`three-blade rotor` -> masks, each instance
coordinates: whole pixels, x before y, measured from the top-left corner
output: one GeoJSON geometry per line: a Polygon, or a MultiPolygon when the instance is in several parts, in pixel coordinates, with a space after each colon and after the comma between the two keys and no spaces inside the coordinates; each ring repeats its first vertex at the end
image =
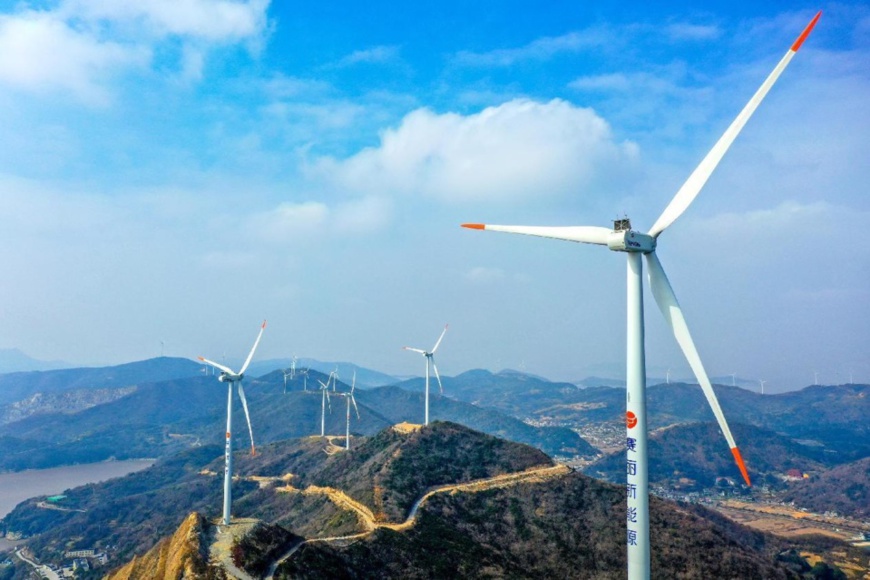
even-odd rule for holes
{"type": "Polygon", "coordinates": [[[443,394],[443,388],[438,369],[434,359],[434,355],[439,347],[448,329],[449,324],[446,324],[442,332],[431,351],[405,346],[404,345],[403,349],[423,355],[426,359],[427,371],[430,364],[438,382],[440,394],[443,394]]]}
{"type": "MultiPolygon", "coordinates": [[[[259,344],[266,326],[266,320],[264,320],[256,339],[244,363],[239,372],[234,371],[228,367],[219,363],[206,359],[203,357],[198,357],[199,360],[220,370],[221,374],[219,378],[220,382],[225,382],[236,383],[239,396],[241,400],[247,423],[251,442],[251,451],[252,455],[256,455],[253,433],[249,410],[241,381],[253,358],[255,352],[259,344]]],[[[286,373],[285,375],[285,393],[286,391],[286,373]]]]}
{"type": "Polygon", "coordinates": [[[548,227],[482,224],[478,223],[462,224],[466,228],[528,235],[598,245],[604,245],[620,251],[641,251],[647,256],[650,286],[656,302],[698,381],[734,456],[735,461],[746,483],[750,485],[748,473],[723,414],[689,331],[681,309],[666,275],[655,253],[655,239],[683,214],[699,193],[738,135],[808,36],[822,13],[818,12],[724,133],[681,187],[645,237],[653,239],[646,249],[612,243],[626,233],[601,227],[587,226],[565,227],[548,227]]]}

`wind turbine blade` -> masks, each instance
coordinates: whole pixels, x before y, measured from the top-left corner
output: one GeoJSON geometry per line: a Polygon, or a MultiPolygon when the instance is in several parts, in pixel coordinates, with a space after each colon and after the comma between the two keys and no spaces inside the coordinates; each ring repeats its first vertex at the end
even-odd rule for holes
{"type": "Polygon", "coordinates": [[[251,361],[261,339],[263,332],[266,326],[266,320],[264,320],[261,326],[261,328],[256,340],[244,364],[239,373],[240,374],[244,373],[248,367],[251,361]]]}
{"type": "Polygon", "coordinates": [[[426,352],[424,350],[405,346],[402,349],[418,353],[425,356],[426,352]]]}
{"type": "Polygon", "coordinates": [[[317,379],[318,383],[321,385],[322,389],[328,389],[328,384],[329,383],[325,384],[319,379],[317,379]]]}
{"type": "Polygon", "coordinates": [[[198,357],[198,361],[199,360],[218,369],[231,375],[236,373],[229,368],[225,366],[210,360],[206,359],[202,357],[198,357]]]}
{"type": "Polygon", "coordinates": [[[747,470],[727,423],[689,331],[679,304],[667,277],[654,251],[646,254],[648,267],[650,286],[656,302],[695,375],[726,439],[739,469],[747,485],[751,485],[747,470]]]}
{"type": "Polygon", "coordinates": [[[433,357],[431,358],[432,364],[433,370],[434,370],[437,381],[438,381],[440,393],[443,395],[443,389],[439,373],[433,357]]]}
{"type": "Polygon", "coordinates": [[[355,383],[356,371],[354,370],[353,374],[352,383],[352,387],[350,392],[351,394],[354,392],[355,388],[355,383]]]}
{"type": "Polygon", "coordinates": [[[246,416],[247,424],[251,441],[251,454],[256,455],[251,422],[247,403],[241,381],[237,382],[238,388],[238,393],[240,397],[245,415],[246,416]]]}
{"type": "Polygon", "coordinates": [[[330,399],[329,392],[328,388],[324,391],[326,395],[326,399],[329,411],[331,414],[331,403],[330,399]]]}
{"type": "Polygon", "coordinates": [[[745,125],[810,33],[821,15],[819,11],[815,16],[732,123],[683,185],[650,230],[649,235],[656,237],[674,222],[685,211],[695,198],[745,125]]]}
{"type": "Polygon", "coordinates": [[[351,394],[350,399],[351,401],[355,410],[358,419],[360,419],[360,414],[355,399],[351,394]]]}
{"type": "Polygon", "coordinates": [[[534,226],[519,226],[497,225],[465,223],[460,225],[465,228],[527,235],[557,239],[567,241],[600,245],[607,245],[607,240],[612,231],[607,228],[595,226],[542,227],[534,226]]]}
{"type": "Polygon", "coordinates": [[[444,329],[442,332],[438,340],[430,353],[434,354],[437,350],[448,328],[448,326],[446,323],[444,329]]]}

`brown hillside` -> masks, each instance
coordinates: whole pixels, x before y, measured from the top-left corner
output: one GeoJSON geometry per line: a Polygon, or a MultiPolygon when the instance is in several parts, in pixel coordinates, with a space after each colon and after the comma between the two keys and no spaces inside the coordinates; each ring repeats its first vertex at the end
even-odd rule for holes
{"type": "Polygon", "coordinates": [[[794,502],[800,507],[808,508],[816,512],[834,511],[854,518],[867,518],[870,514],[870,457],[839,466],[809,480],[800,482],[785,494],[784,500],[794,502]]]}
{"type": "Polygon", "coordinates": [[[207,546],[204,539],[207,523],[202,516],[194,512],[188,516],[173,536],[163,539],[142,557],[136,557],[126,565],[108,575],[105,580],[151,580],[157,578],[172,580],[179,580],[183,578],[222,579],[226,578],[222,570],[210,569],[207,564],[207,546]]]}

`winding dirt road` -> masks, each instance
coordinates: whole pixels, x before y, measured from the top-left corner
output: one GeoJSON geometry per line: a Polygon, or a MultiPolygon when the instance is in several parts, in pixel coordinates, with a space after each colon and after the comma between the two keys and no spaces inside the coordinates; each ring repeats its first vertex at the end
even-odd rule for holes
{"type": "MultiPolygon", "coordinates": [[[[461,492],[472,493],[530,482],[540,482],[569,473],[571,469],[565,465],[558,464],[553,466],[540,467],[518,472],[457,484],[449,484],[435,487],[429,490],[414,503],[405,521],[399,523],[381,522],[377,521],[371,509],[350,497],[342,491],[328,487],[310,486],[300,493],[311,495],[317,494],[326,495],[337,507],[355,512],[365,531],[355,534],[339,536],[306,539],[296,544],[272,563],[267,574],[267,579],[272,580],[278,567],[289,558],[302,546],[308,543],[350,541],[367,537],[380,527],[398,531],[406,530],[414,525],[419,508],[435,494],[451,492],[461,492]]],[[[278,491],[299,493],[298,489],[287,487],[276,489],[278,491]]]]}

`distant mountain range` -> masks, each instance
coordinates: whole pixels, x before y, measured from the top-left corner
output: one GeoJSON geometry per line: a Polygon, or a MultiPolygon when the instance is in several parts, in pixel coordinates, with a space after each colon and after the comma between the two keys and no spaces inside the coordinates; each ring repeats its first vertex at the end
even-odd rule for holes
{"type": "MultiPolygon", "coordinates": [[[[327,375],[331,372],[337,370],[340,378],[349,384],[355,373],[357,387],[363,388],[383,386],[398,383],[400,379],[378,371],[347,362],[337,362],[321,361],[309,358],[299,358],[296,362],[296,369],[300,371],[304,369],[312,369],[327,375]]],[[[266,374],[278,369],[282,369],[289,372],[292,364],[292,358],[288,359],[273,359],[261,361],[254,361],[249,368],[248,374],[252,376],[258,376],[266,374]]]]}
{"type": "Polygon", "coordinates": [[[30,357],[17,348],[10,348],[8,349],[0,349],[0,374],[5,373],[52,370],[55,369],[67,368],[73,365],[60,361],[46,361],[40,360],[30,357]]]}
{"type": "Polygon", "coordinates": [[[0,375],[0,405],[15,402],[39,392],[44,394],[77,389],[115,388],[202,375],[201,366],[188,359],[163,357],[106,367],[98,367],[68,368],[60,370],[21,372],[0,375]]]}
{"type": "MultiPolygon", "coordinates": [[[[184,359],[165,358],[102,369],[75,369],[1,376],[0,384],[12,399],[11,390],[32,395],[34,387],[56,394],[66,384],[81,390],[86,384],[103,389],[108,385],[137,385],[129,394],[72,413],[44,412],[0,426],[0,443],[5,451],[0,456],[0,470],[16,470],[113,459],[163,456],[194,445],[221,442],[224,433],[226,387],[213,376],[203,376],[198,365],[184,359]],[[187,375],[169,380],[142,382],[147,377],[187,375]]],[[[312,369],[307,377],[300,375],[288,381],[285,395],[283,372],[275,371],[257,379],[246,379],[245,385],[256,442],[262,443],[320,433],[321,396],[313,390],[319,380],[326,382],[328,377],[312,369]],[[303,392],[307,381],[310,391],[303,392]]],[[[563,456],[594,456],[597,452],[576,433],[564,427],[535,427],[500,412],[437,396],[431,400],[432,417],[460,422],[481,430],[536,446],[551,454],[563,456]]],[[[352,417],[353,433],[373,434],[396,422],[422,422],[423,396],[419,393],[410,393],[394,386],[357,391],[360,418],[352,417]]],[[[327,413],[326,433],[339,435],[345,432],[344,400],[332,398],[332,412],[327,413]]],[[[243,410],[236,403],[234,444],[243,449],[250,446],[243,410]]],[[[351,386],[338,381],[338,391],[349,391],[351,386]]]]}

